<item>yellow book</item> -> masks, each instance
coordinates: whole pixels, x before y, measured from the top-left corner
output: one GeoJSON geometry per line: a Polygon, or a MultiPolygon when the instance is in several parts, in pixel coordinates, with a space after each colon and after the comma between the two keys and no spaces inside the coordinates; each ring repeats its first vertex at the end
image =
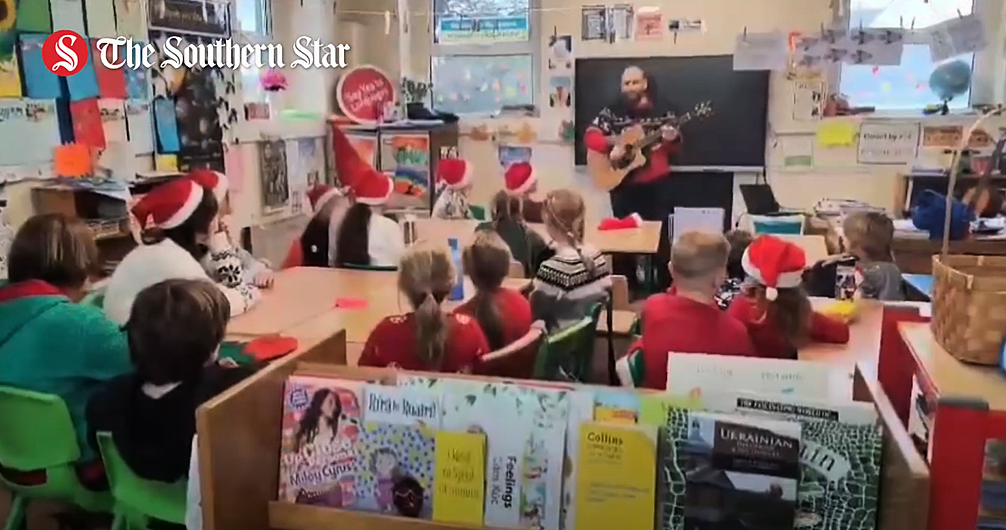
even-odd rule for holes
{"type": "Polygon", "coordinates": [[[636,418],[633,411],[612,407],[597,406],[594,412],[594,420],[609,423],[627,424],[632,425],[636,423],[636,418]]]}
{"type": "Polygon", "coordinates": [[[703,407],[701,398],[688,396],[673,396],[665,394],[642,394],[640,397],[640,411],[639,424],[657,427],[662,427],[666,424],[667,412],[668,408],[672,407],[690,410],[702,410],[703,407]]]}
{"type": "Polygon", "coordinates": [[[435,470],[433,503],[433,520],[443,522],[482,526],[483,520],[485,485],[485,457],[486,439],[484,434],[443,431],[437,431],[436,436],[435,470]]]}
{"type": "Polygon", "coordinates": [[[657,429],[653,426],[592,422],[582,424],[580,428],[580,444],[578,460],[577,494],[575,500],[576,530],[649,529],[654,528],[657,452],[656,443],[657,429]]]}

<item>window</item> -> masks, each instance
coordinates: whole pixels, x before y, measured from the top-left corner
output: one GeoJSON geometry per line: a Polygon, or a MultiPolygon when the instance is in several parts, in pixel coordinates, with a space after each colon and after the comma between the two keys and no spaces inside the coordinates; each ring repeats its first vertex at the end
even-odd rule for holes
{"type": "Polygon", "coordinates": [[[431,65],[433,107],[438,110],[460,114],[486,114],[498,111],[505,105],[534,105],[537,82],[535,45],[537,32],[534,13],[535,0],[433,0],[435,13],[431,65]]]}
{"type": "MultiPolygon", "coordinates": [[[[235,17],[233,17],[235,41],[241,44],[270,44],[273,26],[272,7],[271,0],[234,0],[235,17]]],[[[266,100],[265,91],[261,88],[260,77],[268,67],[258,68],[253,64],[248,68],[241,68],[240,73],[242,92],[244,102],[260,102],[266,100]]],[[[267,65],[268,55],[264,51],[262,57],[263,63],[267,65]]]]}
{"type": "MultiPolygon", "coordinates": [[[[932,62],[929,49],[920,30],[957,16],[971,14],[975,6],[973,0],[851,0],[849,12],[849,27],[896,28],[902,25],[908,29],[914,20],[914,32],[907,36],[900,66],[841,65],[840,92],[848,97],[852,106],[875,106],[878,110],[905,111],[917,111],[927,105],[941,103],[931,91],[928,84],[931,73],[939,65],[932,62]]],[[[963,109],[970,105],[971,90],[949,101],[950,109],[963,109]]],[[[959,59],[974,65],[974,54],[966,54],[949,60],[959,59]]],[[[986,25],[991,20],[986,18],[986,25]]]]}

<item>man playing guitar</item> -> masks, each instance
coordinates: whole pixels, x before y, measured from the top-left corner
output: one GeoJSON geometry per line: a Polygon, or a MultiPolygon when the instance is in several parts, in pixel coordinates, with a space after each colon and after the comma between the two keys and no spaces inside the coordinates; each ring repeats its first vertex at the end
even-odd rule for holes
{"type": "MultiPolygon", "coordinates": [[[[623,182],[610,191],[610,196],[613,215],[619,219],[636,212],[645,220],[662,222],[665,235],[668,214],[672,214],[674,203],[669,175],[672,156],[681,149],[682,137],[675,127],[662,125],[667,119],[678,115],[677,109],[656,97],[656,86],[640,67],[628,66],[621,76],[621,96],[600,112],[584,133],[584,146],[591,151],[607,154],[614,164],[620,161],[627,153],[616,141],[625,128],[640,125],[646,129],[662,128],[662,141],[649,148],[646,164],[630,172],[623,182]]],[[[626,275],[631,285],[636,279],[634,260],[626,256],[615,260],[615,273],[626,275]]],[[[658,256],[664,263],[669,257],[669,244],[666,237],[661,237],[658,256]]],[[[666,267],[657,267],[661,287],[670,285],[666,267]]]]}

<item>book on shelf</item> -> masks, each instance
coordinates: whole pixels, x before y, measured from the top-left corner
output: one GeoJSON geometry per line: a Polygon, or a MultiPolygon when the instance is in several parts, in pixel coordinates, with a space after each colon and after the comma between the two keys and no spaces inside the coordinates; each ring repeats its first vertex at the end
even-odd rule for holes
{"type": "Polygon", "coordinates": [[[606,422],[588,422],[580,425],[577,488],[575,503],[575,526],[567,527],[579,530],[599,530],[652,528],[654,524],[657,462],[657,429],[651,426],[606,422]]]}
{"type": "MultiPolygon", "coordinates": [[[[793,421],[801,424],[800,479],[797,495],[796,528],[811,530],[826,530],[836,528],[853,528],[867,530],[876,528],[883,435],[876,411],[871,403],[845,402],[837,403],[784,396],[734,392],[706,392],[701,396],[704,410],[732,415],[793,421]]],[[[666,429],[661,435],[661,528],[678,530],[683,527],[685,478],[678,456],[685,449],[689,434],[691,416],[697,413],[672,406],[667,412],[666,429]]]]}
{"type": "Polygon", "coordinates": [[[730,530],[738,528],[757,528],[765,530],[791,530],[794,526],[799,475],[799,458],[801,443],[801,427],[799,423],[733,415],[694,412],[689,415],[688,436],[677,448],[676,461],[683,473],[685,484],[683,500],[684,528],[688,530],[730,530]]]}
{"type": "Polygon", "coordinates": [[[362,428],[361,423],[364,382],[294,375],[285,383],[278,498],[283,501],[343,508],[356,504],[356,488],[358,449],[362,428]]]}
{"type": "Polygon", "coordinates": [[[433,511],[433,489],[439,477],[435,477],[436,430],[423,425],[399,423],[367,422],[358,441],[357,474],[355,478],[356,502],[348,509],[427,519],[431,518],[433,511]]]}
{"type": "Polygon", "coordinates": [[[771,359],[703,354],[691,354],[670,352],[667,362],[668,376],[665,387],[668,393],[698,397],[704,392],[726,389],[767,394],[789,395],[804,398],[826,400],[831,397],[830,386],[831,367],[824,363],[782,359],[771,359]]]}
{"type": "Polygon", "coordinates": [[[365,399],[364,418],[365,422],[390,423],[404,425],[421,425],[436,429],[440,428],[441,416],[441,396],[435,392],[425,389],[383,385],[377,384],[366,384],[365,389],[365,399]]]}
{"type": "Polygon", "coordinates": [[[433,508],[433,519],[442,522],[463,524],[475,527],[482,526],[484,518],[486,435],[479,433],[441,431],[436,434],[437,448],[435,463],[436,485],[433,508]]]}

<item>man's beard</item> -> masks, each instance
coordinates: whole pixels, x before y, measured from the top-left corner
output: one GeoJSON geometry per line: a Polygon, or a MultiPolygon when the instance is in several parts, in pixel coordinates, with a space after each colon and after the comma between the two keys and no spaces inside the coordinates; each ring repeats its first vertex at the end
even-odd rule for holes
{"type": "Polygon", "coordinates": [[[626,108],[631,111],[644,111],[649,109],[652,105],[648,98],[644,92],[634,92],[636,93],[623,92],[622,97],[623,102],[626,108]]]}

